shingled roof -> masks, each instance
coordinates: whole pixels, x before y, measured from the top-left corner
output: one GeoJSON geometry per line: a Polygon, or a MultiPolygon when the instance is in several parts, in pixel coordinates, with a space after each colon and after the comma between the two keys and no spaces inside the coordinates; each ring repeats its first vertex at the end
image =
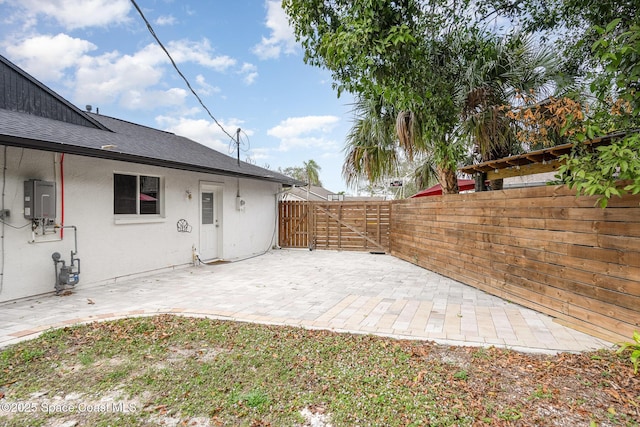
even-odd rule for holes
{"type": "Polygon", "coordinates": [[[240,161],[189,139],[174,134],[110,117],[85,112],[76,107],[43,84],[0,55],[0,83],[2,90],[0,97],[0,144],[63,153],[165,167],[190,171],[263,180],[294,186],[303,183],[279,173],[240,161]]]}

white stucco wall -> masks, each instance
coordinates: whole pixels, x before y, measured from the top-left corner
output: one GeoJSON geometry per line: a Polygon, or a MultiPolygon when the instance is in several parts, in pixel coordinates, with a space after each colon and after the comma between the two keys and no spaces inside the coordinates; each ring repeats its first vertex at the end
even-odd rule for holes
{"type": "MultiPolygon", "coordinates": [[[[236,178],[196,173],[143,165],[69,155],[64,156],[64,224],[77,226],[78,256],[81,260],[80,286],[99,283],[108,284],[119,278],[163,269],[190,265],[192,258],[192,246],[198,248],[200,243],[199,222],[199,191],[201,183],[216,184],[221,190],[219,241],[219,259],[233,260],[246,257],[267,251],[273,244],[276,222],[276,194],[280,188],[279,184],[250,179],[240,179],[240,195],[246,202],[244,211],[236,211],[236,195],[238,182],[236,178]],[[113,213],[113,173],[137,174],[161,176],[164,186],[164,209],[160,219],[143,216],[122,224],[113,213]],[[178,233],[176,224],[179,219],[185,219],[192,227],[191,233],[178,233]]],[[[10,209],[10,216],[4,225],[3,284],[0,294],[0,302],[50,292],[54,290],[54,267],[51,254],[58,251],[68,263],[73,245],[73,229],[64,229],[64,239],[60,241],[60,232],[37,237],[35,243],[29,243],[32,238],[30,220],[24,219],[23,182],[31,178],[57,182],[57,223],[61,222],[62,216],[60,166],[60,154],[11,147],[7,147],[6,174],[4,185],[4,209],[10,209]]],[[[4,146],[0,146],[0,164],[4,164],[4,146]]]]}

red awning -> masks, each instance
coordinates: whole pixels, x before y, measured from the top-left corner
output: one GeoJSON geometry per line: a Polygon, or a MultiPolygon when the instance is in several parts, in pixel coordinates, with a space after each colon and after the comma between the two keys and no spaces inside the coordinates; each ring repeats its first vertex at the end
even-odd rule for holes
{"type": "MultiPolygon", "coordinates": [[[[442,195],[442,188],[440,184],[437,184],[429,188],[421,191],[410,197],[413,198],[429,196],[442,195]]],[[[464,191],[473,190],[475,187],[475,180],[469,179],[458,179],[458,183],[459,191],[464,191]]]]}

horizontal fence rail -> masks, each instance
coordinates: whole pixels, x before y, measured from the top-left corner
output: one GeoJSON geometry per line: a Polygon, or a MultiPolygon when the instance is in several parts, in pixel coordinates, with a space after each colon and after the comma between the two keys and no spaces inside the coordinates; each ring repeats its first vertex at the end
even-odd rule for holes
{"type": "Polygon", "coordinates": [[[606,209],[595,207],[596,197],[576,197],[574,192],[563,186],[547,186],[401,200],[392,202],[390,238],[391,254],[398,257],[487,292],[553,316],[575,328],[614,341],[629,340],[635,330],[640,330],[640,195],[612,199],[606,209]]]}
{"type": "Polygon", "coordinates": [[[279,204],[279,243],[280,247],[297,248],[389,252],[390,202],[386,201],[322,202],[286,201],[279,204]]]}

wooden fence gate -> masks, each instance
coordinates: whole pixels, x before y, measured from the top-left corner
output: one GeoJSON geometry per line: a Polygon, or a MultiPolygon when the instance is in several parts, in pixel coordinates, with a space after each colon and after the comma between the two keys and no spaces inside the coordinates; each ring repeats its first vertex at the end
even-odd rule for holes
{"type": "Polygon", "coordinates": [[[386,201],[322,202],[286,201],[279,203],[279,243],[280,247],[295,248],[389,252],[390,202],[386,201]]]}

